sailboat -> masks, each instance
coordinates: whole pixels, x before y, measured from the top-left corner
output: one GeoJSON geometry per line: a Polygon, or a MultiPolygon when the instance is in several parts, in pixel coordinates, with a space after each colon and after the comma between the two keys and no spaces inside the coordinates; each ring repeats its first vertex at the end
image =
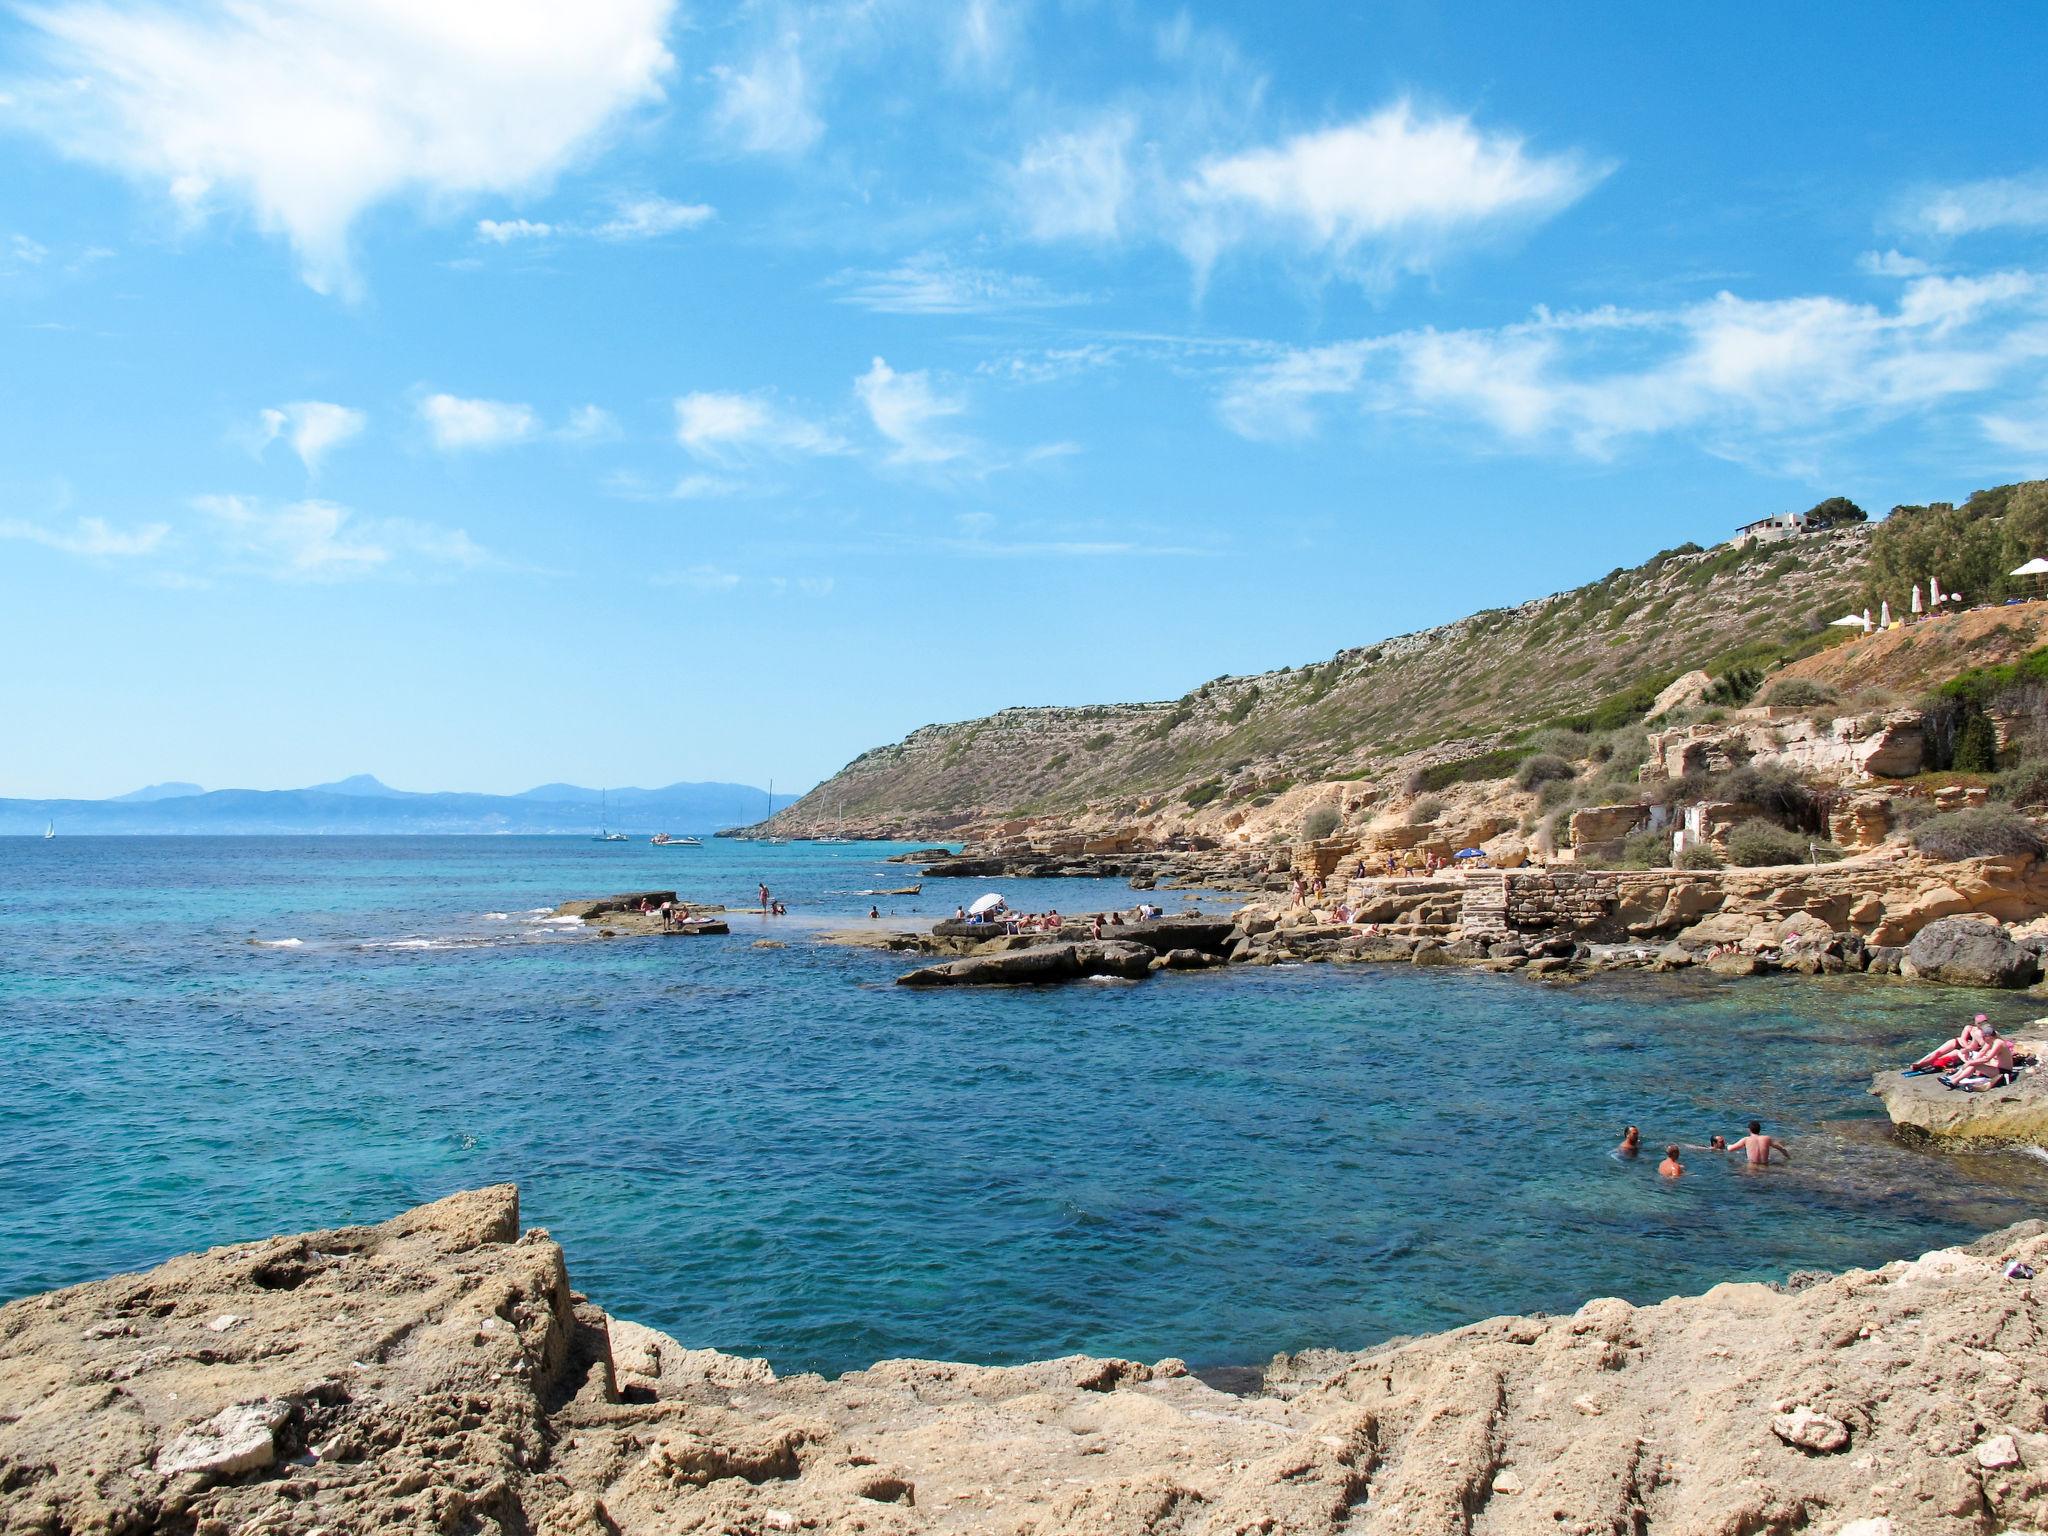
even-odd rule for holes
{"type": "MultiPolygon", "coordinates": [[[[765,827],[772,819],[775,813],[774,803],[773,780],[771,776],[768,784],[767,795],[767,804],[768,814],[762,823],[765,827]]],[[[762,843],[780,844],[785,843],[787,839],[771,835],[761,838],[762,843]]]]}
{"type": "Polygon", "coordinates": [[[817,838],[815,842],[822,845],[846,845],[854,841],[844,836],[843,801],[835,795],[833,806],[833,821],[835,828],[833,836],[817,838]]]}
{"type": "Polygon", "coordinates": [[[51,839],[55,837],[54,822],[52,821],[46,824],[46,829],[43,835],[45,840],[51,839]]]}
{"type": "Polygon", "coordinates": [[[601,823],[599,833],[594,836],[592,840],[607,843],[622,843],[631,841],[625,832],[612,832],[603,824],[608,821],[608,789],[602,792],[601,823]]]}

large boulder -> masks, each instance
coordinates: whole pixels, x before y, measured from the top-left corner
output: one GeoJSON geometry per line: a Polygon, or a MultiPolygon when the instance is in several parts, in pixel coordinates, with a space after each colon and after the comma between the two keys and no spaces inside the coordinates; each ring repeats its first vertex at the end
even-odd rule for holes
{"type": "Polygon", "coordinates": [[[2011,989],[2032,985],[2041,975],[2040,958],[2016,942],[1994,921],[1946,916],[1923,927],[1907,945],[1901,966],[1902,975],[1954,985],[2011,989]]]}

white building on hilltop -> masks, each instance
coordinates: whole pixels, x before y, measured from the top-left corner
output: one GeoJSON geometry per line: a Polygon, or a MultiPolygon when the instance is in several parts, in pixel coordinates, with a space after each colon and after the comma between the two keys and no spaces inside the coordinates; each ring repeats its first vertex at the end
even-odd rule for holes
{"type": "Polygon", "coordinates": [[[1809,531],[1809,515],[1803,511],[1794,511],[1767,517],[1740,527],[1730,542],[1737,544],[1778,541],[1803,535],[1809,531]]]}

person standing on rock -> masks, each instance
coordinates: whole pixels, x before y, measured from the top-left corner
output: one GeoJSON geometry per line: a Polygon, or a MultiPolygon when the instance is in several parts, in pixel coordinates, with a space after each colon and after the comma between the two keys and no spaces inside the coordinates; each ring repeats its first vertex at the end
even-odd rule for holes
{"type": "Polygon", "coordinates": [[[1789,1152],[1777,1139],[1763,1133],[1760,1121],[1753,1120],[1748,1123],[1748,1134],[1728,1146],[1729,1153],[1744,1153],[1750,1167],[1763,1167],[1769,1164],[1771,1154],[1774,1150],[1784,1162],[1790,1164],[1789,1152]]]}
{"type": "Polygon", "coordinates": [[[770,890],[764,883],[760,883],[758,889],[760,907],[764,915],[770,910],[770,890]]]}

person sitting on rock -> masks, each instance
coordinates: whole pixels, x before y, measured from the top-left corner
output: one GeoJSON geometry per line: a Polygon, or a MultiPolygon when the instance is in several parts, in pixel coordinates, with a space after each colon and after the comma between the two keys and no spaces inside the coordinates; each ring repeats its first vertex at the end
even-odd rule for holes
{"type": "Polygon", "coordinates": [[[1951,1068],[1984,1049],[1988,1043],[1987,1026],[1989,1022],[1986,1014],[1978,1013],[1971,1024],[1965,1026],[1957,1036],[1945,1042],[1911,1065],[1908,1070],[1921,1071],[1951,1068]]]}
{"type": "Polygon", "coordinates": [[[1977,1051],[1966,1056],[1952,1071],[1940,1079],[1946,1086],[1974,1091],[2003,1086],[2015,1078],[2014,1049],[2011,1042],[1998,1034],[1995,1027],[1987,1022],[1982,1027],[1983,1043],[1977,1051]]]}
{"type": "Polygon", "coordinates": [[[956,906],[955,921],[969,921],[968,915],[963,906],[956,906]]]}

